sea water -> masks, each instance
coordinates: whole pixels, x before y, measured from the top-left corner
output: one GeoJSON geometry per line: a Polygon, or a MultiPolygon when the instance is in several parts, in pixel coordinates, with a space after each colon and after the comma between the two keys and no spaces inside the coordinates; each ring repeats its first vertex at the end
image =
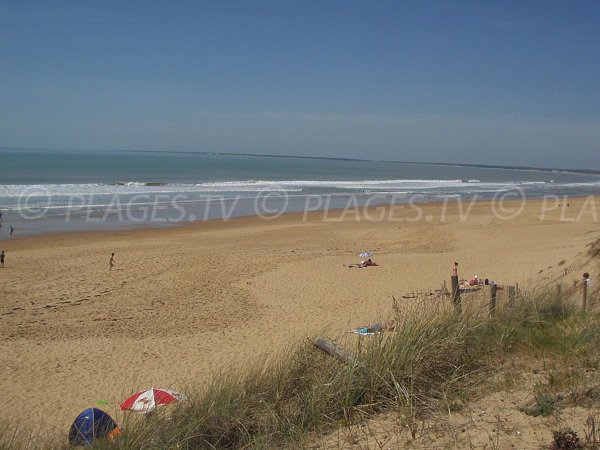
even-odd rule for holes
{"type": "Polygon", "coordinates": [[[537,198],[547,196],[577,196],[600,193],[600,178],[597,174],[568,171],[497,168],[338,159],[182,152],[0,149],[0,239],[7,239],[12,225],[17,236],[65,231],[120,229],[138,226],[169,226],[196,221],[254,215],[268,219],[286,212],[322,210],[398,203],[438,201],[448,199],[511,198],[537,198]]]}

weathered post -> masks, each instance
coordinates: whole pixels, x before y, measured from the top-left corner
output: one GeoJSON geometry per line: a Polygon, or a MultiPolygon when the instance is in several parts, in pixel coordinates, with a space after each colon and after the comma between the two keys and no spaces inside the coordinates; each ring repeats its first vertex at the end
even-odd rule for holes
{"type": "Polygon", "coordinates": [[[513,307],[515,303],[516,299],[516,286],[508,286],[508,299],[509,307],[513,307]]]}
{"type": "Polygon", "coordinates": [[[361,363],[352,355],[346,353],[335,345],[335,344],[321,337],[317,337],[313,342],[316,347],[328,354],[354,367],[361,366],[361,363]]]}
{"type": "Polygon", "coordinates": [[[496,284],[491,284],[490,287],[490,317],[494,317],[495,313],[496,306],[497,286],[496,284]]]}
{"type": "Polygon", "coordinates": [[[460,308],[461,304],[458,275],[452,275],[451,278],[452,293],[452,297],[453,303],[455,307],[460,308]]]}
{"type": "Polygon", "coordinates": [[[558,298],[562,297],[562,284],[558,283],[556,285],[556,294],[558,298]]]}
{"type": "Polygon", "coordinates": [[[583,272],[583,278],[581,282],[582,286],[582,307],[583,311],[585,311],[587,306],[587,291],[588,286],[590,283],[589,273],[585,272],[584,274],[583,272]]]}

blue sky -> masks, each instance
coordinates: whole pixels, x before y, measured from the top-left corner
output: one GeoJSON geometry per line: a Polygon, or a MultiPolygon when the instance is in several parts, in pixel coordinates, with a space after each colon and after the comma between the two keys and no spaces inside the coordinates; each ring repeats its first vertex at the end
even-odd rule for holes
{"type": "Polygon", "coordinates": [[[175,150],[305,155],[440,162],[462,162],[600,169],[600,1],[483,2],[362,0],[160,1],[2,1],[0,11],[0,147],[175,150]]]}

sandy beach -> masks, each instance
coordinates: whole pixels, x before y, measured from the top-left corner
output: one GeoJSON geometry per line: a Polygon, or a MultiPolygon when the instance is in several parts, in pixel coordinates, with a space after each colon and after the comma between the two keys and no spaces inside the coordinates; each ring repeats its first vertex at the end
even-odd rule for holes
{"type": "Polygon", "coordinates": [[[588,243],[599,237],[600,198],[572,199],[568,208],[545,204],[542,200],[512,205],[514,215],[492,203],[419,205],[420,212],[407,206],[383,210],[335,212],[285,215],[272,220],[254,217],[190,224],[182,227],[112,232],[53,235],[0,241],[0,248],[6,251],[6,267],[0,270],[0,389],[6,393],[0,420],[42,423],[65,431],[79,411],[98,404],[118,418],[118,404],[133,392],[153,385],[177,389],[204,383],[222,369],[248,364],[320,332],[335,337],[356,326],[383,320],[391,314],[392,295],[403,302],[402,296],[417,291],[435,291],[450,277],[453,261],[459,261],[459,276],[469,278],[475,274],[501,283],[526,285],[551,281],[571,266],[573,279],[580,278],[578,262],[588,243]],[[379,266],[362,269],[346,267],[359,261],[359,252],[372,251],[379,266]],[[107,262],[114,251],[116,264],[111,271],[107,262]]]}

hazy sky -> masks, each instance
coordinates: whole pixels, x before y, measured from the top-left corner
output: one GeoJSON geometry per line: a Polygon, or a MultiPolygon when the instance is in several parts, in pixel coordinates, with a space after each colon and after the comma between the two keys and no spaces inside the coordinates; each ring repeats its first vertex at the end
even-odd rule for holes
{"type": "Polygon", "coordinates": [[[600,1],[522,1],[488,2],[369,0],[111,1],[44,1],[4,0],[0,4],[0,147],[181,150],[331,156],[422,161],[465,162],[600,169],[600,1]]]}

